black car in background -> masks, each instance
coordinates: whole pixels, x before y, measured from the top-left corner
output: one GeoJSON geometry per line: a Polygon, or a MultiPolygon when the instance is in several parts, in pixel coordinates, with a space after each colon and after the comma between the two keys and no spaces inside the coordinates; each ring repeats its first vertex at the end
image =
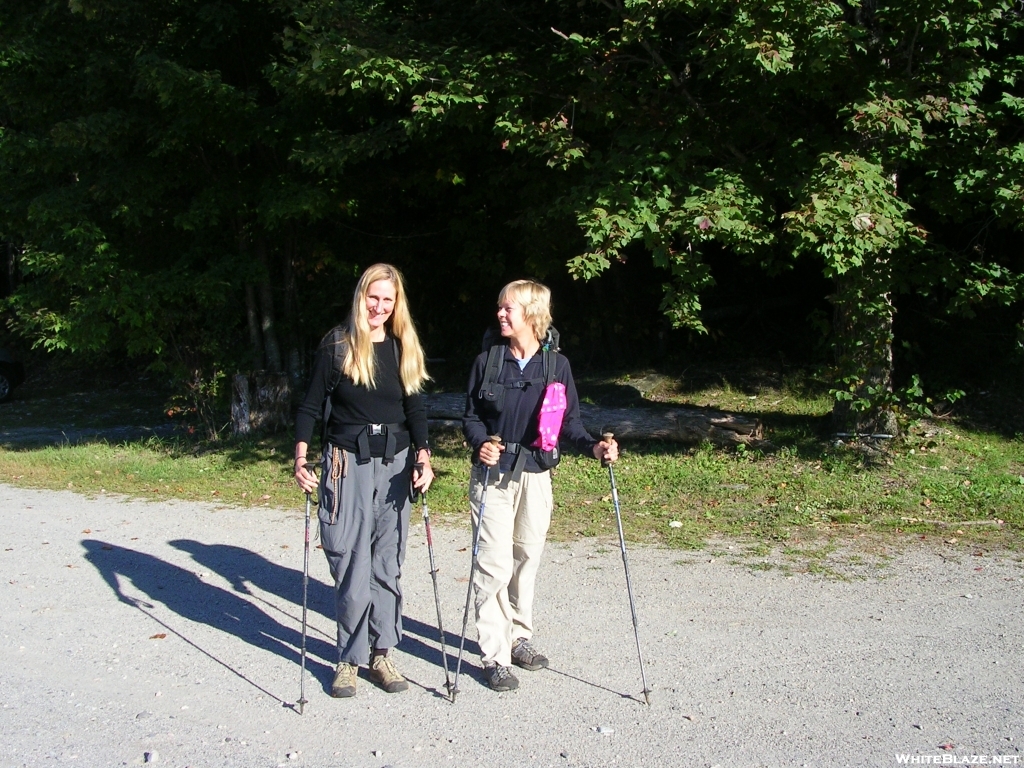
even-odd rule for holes
{"type": "Polygon", "coordinates": [[[0,349],[0,403],[9,399],[15,387],[22,383],[25,377],[23,364],[15,359],[7,350],[0,349]]]}

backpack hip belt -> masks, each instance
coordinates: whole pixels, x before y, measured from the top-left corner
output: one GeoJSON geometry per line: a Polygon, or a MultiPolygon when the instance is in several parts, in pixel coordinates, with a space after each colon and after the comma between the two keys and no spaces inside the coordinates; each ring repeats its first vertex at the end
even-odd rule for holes
{"type": "Polygon", "coordinates": [[[536,459],[536,451],[532,447],[513,442],[504,442],[505,450],[507,454],[515,455],[516,457],[511,470],[511,480],[518,483],[525,468],[528,457],[532,456],[536,459]]]}
{"type": "Polygon", "coordinates": [[[364,424],[360,425],[352,424],[340,425],[339,432],[342,436],[356,436],[357,450],[356,455],[358,463],[363,464],[370,460],[369,436],[385,436],[385,448],[383,458],[385,464],[390,463],[395,457],[398,435],[408,435],[406,422],[400,423],[376,424],[364,424]]]}

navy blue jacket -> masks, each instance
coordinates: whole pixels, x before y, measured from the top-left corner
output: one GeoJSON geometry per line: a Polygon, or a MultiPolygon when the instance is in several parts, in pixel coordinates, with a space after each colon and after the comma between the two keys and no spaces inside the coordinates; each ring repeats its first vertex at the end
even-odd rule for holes
{"type": "MultiPolygon", "coordinates": [[[[538,414],[544,391],[543,356],[540,351],[533,356],[522,371],[510,349],[506,347],[498,380],[502,384],[525,380],[536,380],[523,388],[509,388],[505,390],[503,411],[497,414],[491,405],[479,397],[479,391],[484,380],[488,352],[484,351],[476,358],[470,373],[465,414],[463,418],[463,432],[476,457],[479,448],[493,434],[499,434],[505,442],[515,442],[527,447],[537,439],[538,414]]],[[[560,434],[560,443],[570,442],[582,453],[592,456],[593,447],[597,443],[585,429],[580,418],[578,397],[568,360],[563,355],[557,354],[554,380],[563,383],[566,388],[567,405],[560,434]]],[[[510,470],[516,457],[504,451],[498,464],[502,472],[510,470]]],[[[531,455],[527,460],[524,470],[530,472],[542,472],[531,455]]]]}

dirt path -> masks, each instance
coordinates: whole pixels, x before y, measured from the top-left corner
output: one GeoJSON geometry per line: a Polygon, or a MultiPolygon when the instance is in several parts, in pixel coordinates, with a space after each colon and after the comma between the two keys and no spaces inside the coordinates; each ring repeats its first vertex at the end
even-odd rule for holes
{"type": "MultiPolygon", "coordinates": [[[[552,659],[552,670],[522,674],[518,692],[496,695],[481,682],[476,654],[467,655],[457,704],[446,701],[422,524],[412,532],[405,576],[407,633],[396,659],[413,684],[405,694],[387,695],[362,679],[356,699],[334,701],[327,694],[334,658],[331,590],[322,554],[313,552],[306,711],[298,716],[302,523],[301,510],[245,510],[26,490],[0,485],[2,648],[0,766],[141,765],[147,753],[168,766],[488,766],[895,766],[901,753],[942,765],[976,756],[1009,756],[1008,764],[1024,764],[1024,631],[1024,571],[1018,557],[906,551],[847,580],[751,569],[703,554],[637,548],[629,552],[653,705],[644,706],[618,544],[590,541],[549,546],[538,589],[539,643],[552,659]]],[[[465,598],[468,531],[448,527],[435,531],[446,629],[458,633],[465,598]]]]}

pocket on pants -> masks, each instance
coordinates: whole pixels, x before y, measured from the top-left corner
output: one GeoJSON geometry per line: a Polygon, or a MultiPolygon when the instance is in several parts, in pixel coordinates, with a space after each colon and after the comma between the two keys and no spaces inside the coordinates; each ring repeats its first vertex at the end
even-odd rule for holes
{"type": "MultiPolygon", "coordinates": [[[[319,489],[318,518],[321,524],[321,535],[325,547],[333,551],[340,551],[332,544],[344,541],[343,536],[344,532],[343,528],[344,516],[342,512],[342,492],[347,479],[339,476],[336,481],[331,479],[333,464],[330,453],[325,453],[321,463],[321,475],[319,489]]],[[[342,454],[339,449],[339,459],[342,454]]]]}
{"type": "Polygon", "coordinates": [[[471,467],[469,487],[469,492],[471,503],[474,507],[478,507],[483,494],[484,485],[488,476],[487,469],[478,465],[474,464],[471,467]]]}

